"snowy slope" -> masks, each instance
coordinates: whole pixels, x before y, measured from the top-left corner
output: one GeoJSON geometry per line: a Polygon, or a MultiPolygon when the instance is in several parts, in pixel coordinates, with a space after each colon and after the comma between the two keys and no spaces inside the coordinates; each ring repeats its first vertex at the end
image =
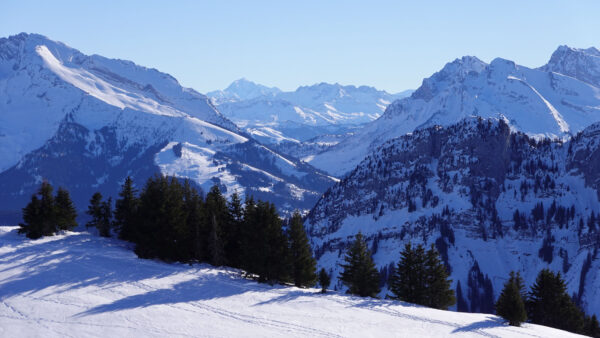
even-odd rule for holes
{"type": "Polygon", "coordinates": [[[390,337],[437,337],[446,336],[469,337],[575,337],[576,335],[550,328],[528,324],[520,328],[506,326],[497,316],[459,313],[429,309],[399,302],[351,297],[337,293],[320,294],[318,290],[265,285],[241,279],[238,271],[213,268],[206,265],[169,264],[139,259],[119,241],[95,237],[85,233],[71,233],[30,241],[16,234],[16,227],[0,227],[0,336],[7,337],[43,336],[48,337],[127,336],[162,337],[168,336],[213,337],[390,337]]]}
{"type": "Polygon", "coordinates": [[[218,183],[227,195],[236,191],[272,201],[285,211],[310,208],[324,189],[334,181],[307,164],[285,158],[244,135],[237,126],[218,112],[207,97],[190,89],[181,87],[173,77],[155,70],[138,66],[131,62],[84,55],[76,50],[42,36],[33,34],[21,34],[0,40],[0,188],[0,219],[8,214],[14,219],[29,197],[43,179],[47,179],[55,186],[66,186],[73,194],[77,206],[82,210],[95,190],[114,197],[125,176],[131,175],[140,187],[149,175],[159,172],[191,179],[204,189],[218,183]]]}
{"type": "Polygon", "coordinates": [[[600,64],[597,50],[593,48],[585,50],[568,48],[563,46],[554,53],[548,65],[534,70],[497,57],[488,65],[475,57],[467,56],[449,63],[441,70],[423,81],[422,86],[409,97],[393,102],[379,118],[363,128],[352,137],[314,158],[310,163],[317,167],[337,176],[341,176],[351,170],[371,151],[386,141],[424,127],[436,125],[449,125],[469,116],[494,117],[506,117],[515,128],[532,135],[564,138],[575,134],[592,123],[600,120],[600,64]]]}
{"type": "Polygon", "coordinates": [[[307,223],[319,265],[329,269],[336,275],[340,271],[341,254],[359,230],[364,234],[373,252],[378,267],[384,275],[389,275],[390,268],[398,259],[405,243],[435,245],[449,268],[454,290],[461,289],[463,304],[457,304],[459,310],[478,312],[494,311],[493,305],[510,271],[520,271],[528,287],[532,285],[538,272],[545,267],[559,272],[565,277],[569,291],[586,312],[600,314],[600,229],[597,216],[600,211],[600,124],[594,124],[567,142],[536,142],[524,134],[511,131],[506,123],[494,119],[484,120],[469,118],[451,126],[420,129],[411,134],[388,141],[371,153],[350,173],[326,192],[309,214],[307,223]],[[539,202],[543,209],[537,217],[534,209],[539,202]]]}

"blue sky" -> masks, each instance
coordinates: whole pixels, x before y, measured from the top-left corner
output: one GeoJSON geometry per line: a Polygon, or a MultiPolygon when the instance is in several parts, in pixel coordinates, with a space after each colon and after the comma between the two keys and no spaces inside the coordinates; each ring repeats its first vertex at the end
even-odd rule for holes
{"type": "Polygon", "coordinates": [[[226,87],[232,81],[241,77],[286,90],[319,82],[338,82],[343,84],[370,85],[392,92],[418,87],[423,79],[439,69],[447,62],[464,55],[474,55],[487,62],[496,57],[503,57],[529,67],[536,67],[545,63],[558,45],[565,44],[575,47],[600,46],[600,0],[548,1],[350,1],[151,1],[59,1],[2,0],[0,4],[0,36],[4,37],[21,32],[35,32],[63,42],[86,53],[131,60],[142,65],[159,69],[174,76],[184,85],[205,92],[226,87]]]}

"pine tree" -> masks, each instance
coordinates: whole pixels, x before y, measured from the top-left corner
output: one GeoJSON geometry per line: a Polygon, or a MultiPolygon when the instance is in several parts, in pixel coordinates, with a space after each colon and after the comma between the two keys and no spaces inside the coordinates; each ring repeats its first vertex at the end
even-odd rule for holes
{"type": "Polygon", "coordinates": [[[224,242],[224,230],[226,230],[228,221],[228,213],[227,202],[216,185],[211,188],[211,191],[207,194],[205,203],[207,222],[210,226],[209,238],[208,239],[209,262],[215,266],[220,266],[225,263],[224,242]]]}
{"type": "Polygon", "coordinates": [[[324,268],[322,268],[319,273],[319,283],[321,287],[322,288],[321,293],[325,293],[331,282],[331,279],[329,275],[324,268]]]}
{"type": "Polygon", "coordinates": [[[67,190],[62,187],[58,189],[55,201],[57,217],[57,226],[59,230],[71,230],[77,227],[76,216],[77,218],[77,213],[74,206],[69,193],[67,190]]]}
{"type": "Polygon", "coordinates": [[[438,252],[433,245],[432,245],[425,255],[425,265],[426,301],[425,305],[434,308],[445,310],[456,303],[454,292],[451,288],[451,280],[448,279],[448,274],[445,265],[441,262],[439,253],[438,252]]]}
{"type": "Polygon", "coordinates": [[[190,183],[186,181],[184,188],[184,208],[186,216],[186,222],[189,233],[188,238],[183,245],[185,250],[188,250],[188,259],[200,261],[207,255],[203,252],[204,246],[204,241],[205,233],[207,233],[207,227],[203,220],[205,219],[204,214],[204,204],[197,190],[191,187],[190,183]]]}
{"type": "Polygon", "coordinates": [[[435,308],[442,309],[446,309],[450,306],[456,303],[456,298],[452,289],[450,287],[452,282],[448,278],[448,274],[445,267],[440,259],[439,254],[433,245],[426,253],[422,245],[418,245],[414,250],[409,242],[401,253],[401,258],[394,273],[390,279],[390,290],[393,294],[390,298],[435,308]]]}
{"type": "Polygon", "coordinates": [[[266,228],[264,241],[266,242],[266,256],[265,265],[263,271],[262,279],[270,283],[279,282],[290,282],[291,270],[290,258],[287,238],[283,230],[281,218],[280,218],[274,205],[268,202],[259,201],[257,209],[262,210],[259,214],[263,215],[262,221],[266,228]]]}
{"type": "Polygon", "coordinates": [[[584,322],[584,329],[583,334],[587,335],[587,336],[596,338],[600,338],[600,325],[596,316],[597,315],[593,315],[590,317],[591,316],[586,316],[584,322]]]}
{"type": "Polygon", "coordinates": [[[229,266],[236,267],[240,267],[242,263],[242,243],[243,209],[241,199],[237,193],[233,193],[227,205],[227,221],[225,224],[226,227],[224,231],[225,237],[225,245],[226,259],[229,266]]]}
{"type": "Polygon", "coordinates": [[[210,257],[209,262],[214,266],[219,266],[223,265],[224,261],[224,252],[221,239],[219,233],[220,228],[215,214],[212,214],[210,218],[210,233],[208,241],[208,248],[210,257]]]}
{"type": "Polygon", "coordinates": [[[242,232],[242,267],[250,275],[258,275],[258,282],[287,282],[290,277],[290,271],[289,254],[287,238],[284,234],[281,221],[275,207],[270,203],[261,201],[255,202],[252,197],[248,197],[245,202],[242,232]]]}
{"type": "Polygon", "coordinates": [[[519,273],[511,272],[509,280],[505,284],[496,304],[496,310],[497,314],[508,321],[510,326],[518,326],[527,319],[527,316],[525,308],[525,304],[521,296],[522,292],[522,279],[519,273]]]}
{"type": "Polygon", "coordinates": [[[416,304],[424,305],[426,302],[426,286],[425,263],[425,252],[423,246],[419,245],[413,249],[411,243],[406,243],[404,250],[400,253],[401,257],[394,272],[390,279],[390,290],[393,294],[388,298],[400,300],[416,304]]]}
{"type": "Polygon", "coordinates": [[[138,217],[139,200],[136,195],[137,193],[133,185],[132,179],[128,176],[123,184],[119,193],[120,198],[116,200],[114,214],[114,226],[119,235],[119,238],[128,241],[135,241],[136,228],[136,224],[138,217]]]}
{"type": "Polygon", "coordinates": [[[295,211],[290,221],[289,235],[290,247],[290,252],[292,263],[292,275],[294,284],[299,287],[312,286],[315,284],[317,278],[316,273],[316,262],[313,258],[309,241],[304,228],[302,218],[298,211],[295,211]]]}
{"type": "Polygon", "coordinates": [[[19,233],[25,233],[28,238],[35,239],[45,236],[53,235],[58,229],[57,224],[57,210],[54,197],[52,196],[53,188],[48,182],[44,181],[40,187],[36,195],[33,195],[31,201],[23,210],[23,217],[24,223],[21,223],[19,233]]]}
{"type": "Polygon", "coordinates": [[[538,275],[534,284],[531,289],[527,303],[527,315],[533,323],[552,327],[578,333],[581,333],[583,329],[583,315],[573,302],[567,293],[566,284],[559,273],[554,273],[547,269],[543,269],[538,275]]]}
{"type": "Polygon", "coordinates": [[[19,224],[20,228],[18,232],[26,234],[27,237],[31,239],[38,239],[44,235],[42,230],[41,207],[41,203],[36,194],[32,195],[31,200],[23,210],[23,215],[22,217],[24,222],[19,224]]]}
{"type": "Polygon", "coordinates": [[[344,259],[345,263],[340,266],[344,269],[340,275],[340,279],[344,285],[348,287],[347,293],[358,295],[362,297],[376,297],[380,291],[379,282],[380,278],[379,273],[374,263],[367,245],[360,231],[356,236],[354,241],[348,250],[344,259]]]}
{"type": "Polygon", "coordinates": [[[57,231],[56,216],[57,216],[56,209],[55,200],[53,196],[53,187],[47,182],[43,182],[38,194],[40,197],[41,206],[42,232],[44,236],[48,236],[52,235],[57,231]]]}
{"type": "Polygon", "coordinates": [[[96,192],[92,197],[86,213],[91,216],[92,219],[86,224],[86,227],[95,227],[98,231],[100,236],[105,237],[110,237],[111,221],[112,214],[111,205],[111,197],[106,201],[102,201],[102,196],[100,192],[96,192]]]}

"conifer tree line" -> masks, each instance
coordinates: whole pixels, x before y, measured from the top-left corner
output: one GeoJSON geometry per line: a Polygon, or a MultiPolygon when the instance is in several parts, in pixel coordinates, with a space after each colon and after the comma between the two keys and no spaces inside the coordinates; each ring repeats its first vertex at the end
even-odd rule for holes
{"type": "Polygon", "coordinates": [[[496,310],[497,314],[507,320],[510,325],[517,326],[526,321],[533,323],[556,328],[593,337],[600,337],[600,328],[599,323],[595,315],[589,316],[579,309],[568,294],[566,284],[562,278],[560,272],[555,273],[547,269],[543,269],[539,273],[529,292],[526,292],[523,280],[519,273],[511,272],[508,280],[505,284],[496,304],[496,310]]]}
{"type": "MultiPolygon", "coordinates": [[[[131,178],[126,178],[113,208],[111,198],[106,199],[98,192],[91,197],[87,212],[91,219],[85,226],[96,228],[101,236],[108,237],[116,233],[120,239],[135,243],[135,253],[142,258],[155,258],[167,261],[194,262],[206,262],[216,266],[228,266],[242,269],[259,281],[273,283],[277,282],[292,283],[300,287],[313,286],[317,281],[316,264],[304,226],[301,215],[296,211],[289,220],[282,220],[273,204],[265,201],[255,201],[251,196],[243,202],[235,192],[228,201],[216,185],[203,197],[188,181],[160,175],[149,178],[139,193],[135,188],[131,178]]],[[[75,228],[77,214],[66,190],[60,188],[55,198],[52,194],[52,187],[46,181],[23,210],[24,221],[20,231],[32,239],[54,234],[58,230],[75,228]]]]}
{"type": "MultiPolygon", "coordinates": [[[[451,282],[448,278],[448,274],[438,252],[433,245],[426,251],[421,244],[414,248],[409,242],[401,253],[401,257],[393,274],[390,278],[389,288],[392,293],[388,298],[445,310],[457,301],[451,288],[451,282]]],[[[376,297],[380,291],[380,275],[374,263],[363,235],[359,231],[344,257],[345,263],[340,266],[344,269],[339,277],[342,283],[348,287],[348,293],[364,297],[376,297]]]]}

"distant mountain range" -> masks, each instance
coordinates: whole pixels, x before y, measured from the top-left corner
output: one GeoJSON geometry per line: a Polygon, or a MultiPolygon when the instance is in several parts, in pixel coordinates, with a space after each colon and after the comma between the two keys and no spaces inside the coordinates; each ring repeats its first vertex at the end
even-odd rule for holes
{"type": "Polygon", "coordinates": [[[330,134],[344,134],[363,124],[377,119],[389,104],[395,100],[409,95],[413,91],[407,91],[397,94],[392,94],[366,86],[345,86],[338,84],[321,83],[309,86],[303,86],[292,92],[284,92],[275,87],[271,88],[240,78],[223,90],[211,92],[207,94],[223,114],[256,138],[266,143],[294,142],[299,143],[314,137],[330,134]]]}
{"type": "Polygon", "coordinates": [[[280,154],[258,143],[218,111],[209,98],[189,88],[184,88],[170,75],[126,61],[111,59],[96,55],[88,56],[63,44],[40,35],[22,34],[0,39],[0,221],[17,221],[22,207],[43,180],[70,189],[78,208],[84,209],[95,190],[114,197],[125,177],[131,175],[140,188],[150,175],[161,173],[187,178],[205,190],[217,183],[227,195],[236,192],[275,202],[282,212],[312,207],[324,189],[335,181],[307,164],[280,154]]]}
{"type": "Polygon", "coordinates": [[[533,136],[567,138],[600,119],[600,53],[596,48],[580,49],[561,46],[553,54],[546,66],[534,69],[518,65],[511,61],[499,58],[488,64],[472,56],[463,57],[447,64],[443,69],[424,80],[422,85],[409,97],[398,100],[389,105],[381,117],[355,132],[353,136],[343,140],[337,145],[315,156],[309,163],[333,175],[341,176],[350,171],[369,153],[386,141],[421,128],[437,125],[449,125],[469,116],[493,117],[507,119],[512,127],[533,136]]]}

